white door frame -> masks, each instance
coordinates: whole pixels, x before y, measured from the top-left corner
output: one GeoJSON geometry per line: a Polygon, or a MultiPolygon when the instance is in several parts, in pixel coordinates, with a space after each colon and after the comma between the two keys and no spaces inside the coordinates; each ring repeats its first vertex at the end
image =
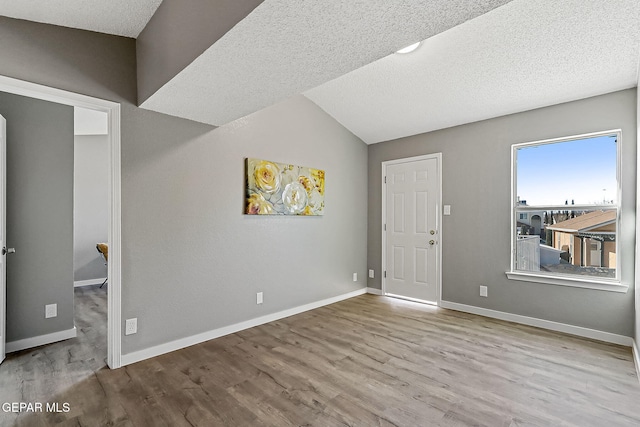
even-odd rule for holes
{"type": "Polygon", "coordinates": [[[3,253],[0,253],[0,263],[2,266],[0,269],[1,276],[0,281],[0,364],[5,360],[6,356],[6,280],[7,276],[6,271],[6,263],[7,259],[6,244],[6,121],[4,117],[0,115],[0,239],[0,249],[3,253]]]}
{"type": "Polygon", "coordinates": [[[443,239],[442,224],[442,152],[433,154],[423,155],[400,159],[386,161],[382,162],[382,176],[381,180],[382,190],[382,221],[381,225],[382,241],[382,294],[386,296],[386,280],[385,276],[386,266],[386,236],[385,225],[387,221],[386,215],[387,199],[385,178],[388,166],[397,164],[413,162],[422,160],[433,159],[437,159],[437,180],[438,196],[436,202],[438,238],[438,243],[436,246],[436,262],[438,270],[437,279],[437,297],[436,302],[437,306],[441,306],[442,296],[442,243],[443,239]]]}
{"type": "Polygon", "coordinates": [[[110,216],[108,236],[109,252],[108,272],[109,284],[108,294],[107,359],[108,366],[112,369],[122,367],[121,336],[121,154],[120,104],[96,98],[2,76],[0,76],[0,91],[66,105],[95,110],[107,113],[108,121],[108,140],[110,156],[109,202],[110,216]]]}

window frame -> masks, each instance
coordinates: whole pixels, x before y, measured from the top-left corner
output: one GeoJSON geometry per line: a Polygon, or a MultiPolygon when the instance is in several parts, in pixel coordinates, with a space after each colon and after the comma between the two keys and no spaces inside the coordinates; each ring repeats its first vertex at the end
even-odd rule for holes
{"type": "Polygon", "coordinates": [[[621,129],[610,130],[528,142],[511,144],[511,207],[510,211],[511,225],[510,229],[511,235],[510,270],[506,274],[509,279],[523,281],[601,290],[617,292],[627,292],[629,286],[621,283],[621,261],[623,257],[619,250],[620,246],[620,228],[622,193],[621,184],[621,143],[622,133],[621,129]],[[519,204],[517,192],[517,151],[521,148],[565,142],[604,136],[616,135],[617,139],[616,150],[616,205],[599,204],[587,205],[571,205],[571,210],[616,210],[616,263],[615,278],[606,278],[591,276],[585,276],[523,271],[516,269],[517,221],[521,212],[560,210],[567,210],[567,205],[547,205],[523,206],[519,204]]]}

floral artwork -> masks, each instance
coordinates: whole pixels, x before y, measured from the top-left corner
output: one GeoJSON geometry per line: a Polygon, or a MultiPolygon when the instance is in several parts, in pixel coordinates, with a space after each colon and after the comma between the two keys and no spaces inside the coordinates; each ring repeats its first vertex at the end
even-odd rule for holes
{"type": "Polygon", "coordinates": [[[325,172],[322,170],[256,159],[248,158],[246,162],[246,200],[245,213],[253,215],[305,215],[312,216],[323,215],[324,207],[325,172]]]}

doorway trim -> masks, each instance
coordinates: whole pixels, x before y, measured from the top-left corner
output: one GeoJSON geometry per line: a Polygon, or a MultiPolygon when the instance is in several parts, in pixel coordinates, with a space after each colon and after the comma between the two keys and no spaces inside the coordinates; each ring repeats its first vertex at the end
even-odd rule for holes
{"type": "Polygon", "coordinates": [[[121,105],[117,103],[25,81],[3,76],[0,76],[0,91],[70,106],[79,107],[100,111],[107,114],[108,126],[108,140],[110,157],[109,198],[110,215],[108,237],[109,251],[108,276],[109,280],[108,301],[107,340],[107,364],[112,369],[122,367],[121,336],[121,153],[121,105]]]}
{"type": "Polygon", "coordinates": [[[436,217],[438,233],[438,243],[436,246],[436,262],[438,270],[437,279],[437,294],[436,305],[441,307],[442,297],[442,243],[443,239],[442,220],[442,153],[436,153],[385,161],[382,162],[382,175],[381,179],[382,193],[382,219],[381,223],[382,245],[382,257],[381,261],[382,271],[381,285],[382,295],[387,295],[386,288],[386,279],[385,275],[387,258],[386,253],[386,234],[385,225],[387,221],[386,214],[387,201],[386,184],[387,167],[391,165],[414,162],[422,160],[433,159],[437,159],[437,180],[438,196],[436,202],[436,209],[437,213],[436,217]]]}

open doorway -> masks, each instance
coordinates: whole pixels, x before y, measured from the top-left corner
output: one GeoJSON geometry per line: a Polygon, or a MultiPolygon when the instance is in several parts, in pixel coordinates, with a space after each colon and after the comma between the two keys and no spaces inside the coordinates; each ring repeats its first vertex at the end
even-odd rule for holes
{"type": "Polygon", "coordinates": [[[78,338],[85,344],[84,348],[91,349],[92,354],[86,356],[98,363],[103,362],[107,357],[108,266],[109,192],[109,147],[108,118],[105,112],[78,107],[74,107],[74,143],[73,218],[74,320],[78,338]]]}
{"type": "MultiPolygon", "coordinates": [[[[109,289],[107,300],[107,363],[110,368],[117,368],[121,366],[121,265],[121,245],[120,176],[120,104],[112,102],[6,77],[0,75],[0,92],[8,93],[74,107],[80,107],[105,113],[107,117],[108,135],[108,157],[109,161],[108,180],[109,184],[108,201],[108,230],[109,260],[107,270],[109,289]]],[[[56,334],[48,334],[22,340],[16,348],[28,348],[67,338],[63,337],[58,338],[56,334]]]]}

